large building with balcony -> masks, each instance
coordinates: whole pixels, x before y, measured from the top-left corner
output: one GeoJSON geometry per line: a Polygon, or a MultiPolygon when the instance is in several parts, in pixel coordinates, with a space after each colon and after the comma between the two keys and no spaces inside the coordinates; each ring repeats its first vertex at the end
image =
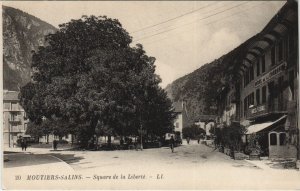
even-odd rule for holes
{"type": "Polygon", "coordinates": [[[217,99],[217,106],[218,104],[217,110],[217,114],[216,123],[218,128],[222,128],[222,127],[226,126],[230,127],[233,122],[239,122],[238,104],[237,99],[238,92],[236,88],[236,84],[232,83],[232,84],[222,87],[222,88],[218,94],[217,99]]]}
{"type": "Polygon", "coordinates": [[[247,143],[252,135],[258,136],[257,140],[263,152],[271,158],[300,158],[300,154],[296,149],[300,147],[299,140],[299,127],[298,123],[299,109],[298,100],[299,96],[298,92],[299,82],[298,45],[298,16],[297,3],[293,1],[288,1],[271,20],[262,31],[245,42],[228,54],[233,69],[228,82],[218,91],[217,102],[217,127],[221,128],[225,125],[230,127],[233,122],[237,122],[246,127],[247,131],[244,141],[247,143]]]}
{"type": "Polygon", "coordinates": [[[16,145],[18,137],[20,136],[24,136],[26,131],[27,127],[28,120],[26,118],[26,114],[23,108],[20,106],[18,96],[18,92],[14,91],[10,91],[4,90],[3,95],[3,139],[4,147],[13,147],[16,145]]]}
{"type": "Polygon", "coordinates": [[[279,12],[272,19],[263,30],[255,38],[249,45],[239,61],[239,83],[240,95],[239,104],[240,122],[248,127],[248,134],[260,134],[261,138],[261,146],[268,151],[269,157],[275,157],[294,158],[297,154],[296,146],[299,144],[297,140],[299,135],[298,122],[298,83],[299,77],[298,50],[298,14],[296,2],[287,2],[279,12]]]}

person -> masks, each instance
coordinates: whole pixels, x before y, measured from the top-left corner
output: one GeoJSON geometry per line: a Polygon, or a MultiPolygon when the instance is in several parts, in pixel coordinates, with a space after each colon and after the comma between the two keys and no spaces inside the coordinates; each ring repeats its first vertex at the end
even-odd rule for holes
{"type": "Polygon", "coordinates": [[[187,144],[189,144],[190,140],[190,138],[188,137],[185,139],[187,140],[187,144]]]}
{"type": "Polygon", "coordinates": [[[171,136],[170,141],[170,147],[173,154],[174,151],[174,147],[175,141],[173,136],[171,136]]]}
{"type": "Polygon", "coordinates": [[[27,148],[27,142],[28,141],[24,140],[24,148],[25,152],[27,148]]]}
{"type": "Polygon", "coordinates": [[[23,151],[25,147],[24,146],[24,139],[22,137],[21,141],[20,145],[21,144],[22,151],[23,151]]]}
{"type": "Polygon", "coordinates": [[[53,149],[56,150],[57,150],[57,144],[58,144],[56,140],[54,140],[53,143],[53,149]]]}
{"type": "Polygon", "coordinates": [[[234,148],[233,145],[230,145],[230,154],[231,158],[235,160],[234,152],[234,148]]]}

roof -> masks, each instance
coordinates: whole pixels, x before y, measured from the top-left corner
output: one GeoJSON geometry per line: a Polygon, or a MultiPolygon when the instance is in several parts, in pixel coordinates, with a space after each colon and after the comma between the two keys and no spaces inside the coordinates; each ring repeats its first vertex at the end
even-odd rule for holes
{"type": "Polygon", "coordinates": [[[273,121],[257,124],[250,125],[247,129],[246,135],[247,134],[251,134],[259,132],[273,125],[286,118],[287,116],[285,115],[275,121],[273,121]]]}
{"type": "Polygon", "coordinates": [[[174,102],[173,104],[174,112],[180,113],[184,111],[183,110],[182,103],[180,102],[174,102]]]}
{"type": "Polygon", "coordinates": [[[3,100],[6,101],[19,101],[18,94],[20,93],[16,91],[4,91],[3,94],[3,100]]]}

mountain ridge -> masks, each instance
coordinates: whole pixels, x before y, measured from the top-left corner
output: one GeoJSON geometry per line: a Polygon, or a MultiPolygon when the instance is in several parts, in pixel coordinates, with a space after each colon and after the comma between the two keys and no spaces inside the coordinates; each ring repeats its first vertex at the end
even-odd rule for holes
{"type": "Polygon", "coordinates": [[[37,51],[39,46],[44,46],[45,42],[44,37],[48,34],[53,33],[58,30],[50,24],[34,16],[15,8],[6,6],[2,6],[3,34],[3,88],[9,90],[13,90],[17,91],[20,87],[24,85],[30,81],[32,51],[37,51]]]}

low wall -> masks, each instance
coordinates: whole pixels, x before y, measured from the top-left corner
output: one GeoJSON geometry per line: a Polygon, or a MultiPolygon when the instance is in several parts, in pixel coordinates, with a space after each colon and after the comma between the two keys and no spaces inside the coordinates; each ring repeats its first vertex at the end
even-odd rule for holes
{"type": "Polygon", "coordinates": [[[279,158],[296,158],[297,156],[297,150],[295,146],[293,145],[276,145],[272,146],[269,146],[269,157],[270,159],[279,158]]]}

